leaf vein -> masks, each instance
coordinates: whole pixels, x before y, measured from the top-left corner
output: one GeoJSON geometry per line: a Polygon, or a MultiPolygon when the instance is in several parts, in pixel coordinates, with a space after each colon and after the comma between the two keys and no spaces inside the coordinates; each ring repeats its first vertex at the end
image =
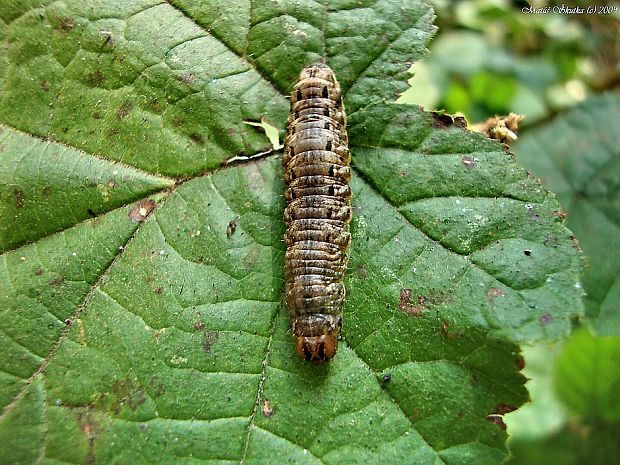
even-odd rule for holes
{"type": "Polygon", "coordinates": [[[274,314],[269,332],[270,336],[267,345],[263,359],[262,368],[258,385],[257,390],[255,404],[247,426],[245,437],[243,454],[239,465],[245,465],[249,448],[251,432],[253,428],[258,428],[254,423],[258,411],[260,407],[260,402],[264,388],[264,385],[267,375],[266,371],[268,366],[270,352],[274,336],[276,326],[278,319],[279,313],[277,310],[274,314]]]}
{"type": "Polygon", "coordinates": [[[271,80],[266,76],[262,74],[258,67],[254,66],[254,62],[247,59],[247,57],[238,53],[233,49],[220,37],[211,30],[206,30],[200,25],[181,7],[171,2],[171,0],[164,1],[174,9],[181,12],[184,16],[194,24],[201,29],[207,34],[213,37],[217,40],[232,53],[236,56],[249,64],[257,73],[263,79],[271,85],[273,89],[277,91],[278,93],[283,94],[282,90],[277,88],[271,80]]]}
{"type": "MultiPolygon", "coordinates": [[[[0,416],[0,420],[8,414],[25,394],[37,375],[44,373],[51,360],[58,350],[60,346],[67,338],[74,321],[78,319],[83,310],[90,302],[95,293],[105,281],[121,255],[121,248],[117,254],[103,270],[101,274],[90,287],[82,301],[75,312],[69,319],[70,323],[64,328],[58,339],[52,346],[48,353],[38,368],[29,378],[22,389],[6,407],[4,411],[0,416]]],[[[123,246],[122,251],[132,241],[140,229],[140,225],[136,225],[134,232],[128,238],[123,246]]],[[[156,207],[145,216],[145,221],[158,208],[156,207]]]]}

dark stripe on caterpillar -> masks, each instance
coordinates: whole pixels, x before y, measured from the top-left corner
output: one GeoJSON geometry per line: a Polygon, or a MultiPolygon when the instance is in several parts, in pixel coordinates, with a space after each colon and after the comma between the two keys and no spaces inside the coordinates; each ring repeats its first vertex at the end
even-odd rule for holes
{"type": "Polygon", "coordinates": [[[287,250],[285,255],[286,301],[296,342],[296,351],[303,359],[317,363],[323,363],[335,355],[342,322],[342,310],[345,294],[343,279],[348,260],[347,252],[350,240],[348,228],[351,215],[350,203],[351,193],[348,184],[351,176],[346,121],[339,85],[332,70],[325,64],[318,63],[303,69],[291,95],[291,109],[288,121],[284,160],[287,205],[284,216],[287,226],[285,239],[287,250]]]}

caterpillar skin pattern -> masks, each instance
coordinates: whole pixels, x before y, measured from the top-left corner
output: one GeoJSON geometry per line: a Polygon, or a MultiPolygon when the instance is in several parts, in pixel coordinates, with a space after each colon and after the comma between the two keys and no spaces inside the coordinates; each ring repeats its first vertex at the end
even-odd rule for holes
{"type": "Polygon", "coordinates": [[[345,296],[343,281],[348,261],[347,250],[350,242],[349,225],[351,214],[350,203],[351,193],[348,183],[351,177],[346,121],[339,85],[332,70],[325,64],[318,63],[303,69],[291,95],[291,107],[285,141],[284,160],[287,205],[284,216],[287,227],[285,239],[287,249],[285,256],[285,295],[298,355],[305,360],[320,364],[333,357],[337,349],[338,338],[342,325],[342,309],[345,296]]]}

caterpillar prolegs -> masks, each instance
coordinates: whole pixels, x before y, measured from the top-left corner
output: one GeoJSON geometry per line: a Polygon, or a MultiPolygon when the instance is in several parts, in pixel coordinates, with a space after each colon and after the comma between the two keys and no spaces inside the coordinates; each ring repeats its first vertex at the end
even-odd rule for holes
{"type": "Polygon", "coordinates": [[[326,65],[318,63],[303,69],[291,95],[291,106],[285,143],[284,160],[287,205],[284,215],[287,226],[286,236],[285,273],[286,278],[285,295],[298,355],[304,359],[316,363],[323,363],[335,355],[342,322],[342,310],[345,294],[343,279],[347,266],[350,237],[348,227],[351,215],[350,202],[351,193],[348,183],[351,176],[346,121],[339,85],[332,70],[326,65]]]}

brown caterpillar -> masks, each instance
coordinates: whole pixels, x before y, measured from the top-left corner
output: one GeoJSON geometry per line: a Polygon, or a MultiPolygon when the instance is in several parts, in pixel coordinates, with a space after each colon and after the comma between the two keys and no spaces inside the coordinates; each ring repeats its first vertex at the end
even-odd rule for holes
{"type": "Polygon", "coordinates": [[[323,363],[334,356],[342,323],[342,310],[345,294],[343,279],[347,266],[350,237],[348,227],[351,215],[350,202],[351,192],[347,182],[351,179],[346,120],[339,85],[332,70],[326,65],[318,63],[303,69],[291,95],[291,109],[288,121],[284,160],[287,205],[284,216],[287,226],[285,240],[287,248],[285,256],[286,298],[298,355],[309,362],[323,363]]]}

